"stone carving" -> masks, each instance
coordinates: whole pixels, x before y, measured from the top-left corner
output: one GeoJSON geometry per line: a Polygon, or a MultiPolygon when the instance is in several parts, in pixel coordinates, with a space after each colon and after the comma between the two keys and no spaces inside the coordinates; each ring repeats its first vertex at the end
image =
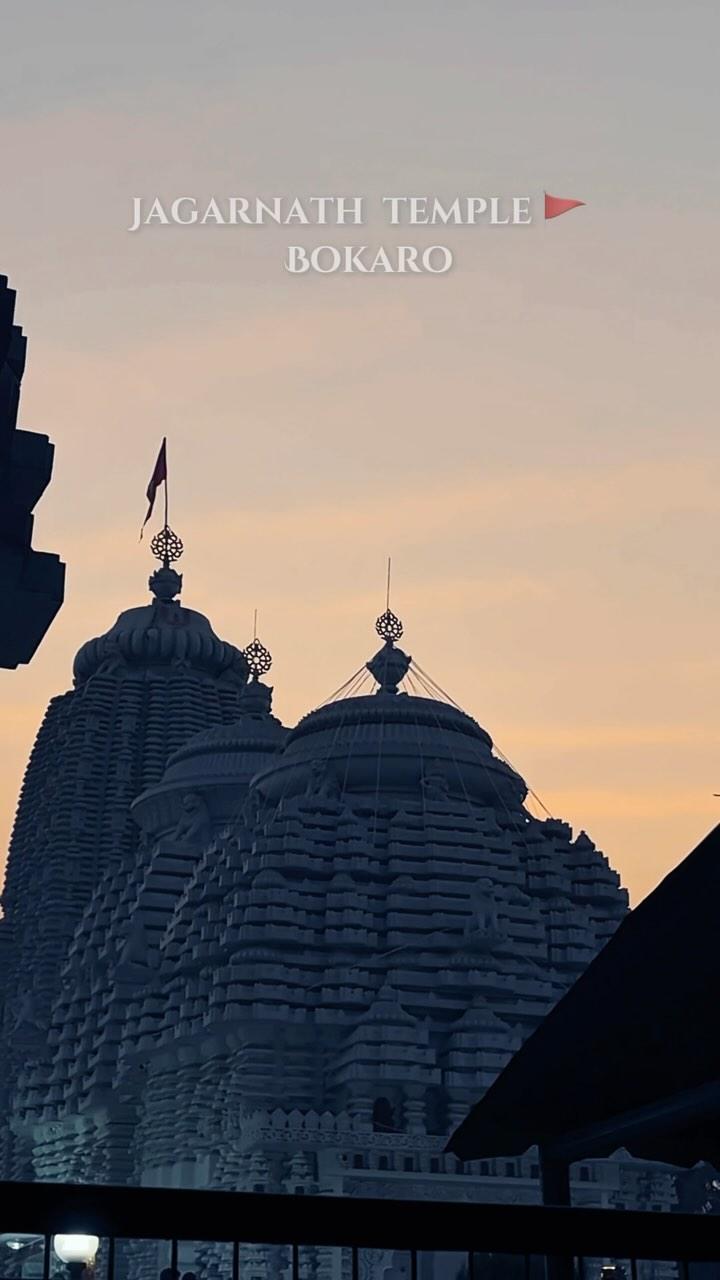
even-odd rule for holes
{"type": "Polygon", "coordinates": [[[251,789],[248,794],[241,811],[241,823],[251,832],[258,826],[263,802],[263,798],[261,792],[257,789],[251,789]]]}
{"type": "Polygon", "coordinates": [[[333,769],[325,761],[317,759],[312,764],[306,790],[306,795],[335,800],[340,798],[341,790],[339,780],[333,769]]]}
{"type": "Polygon", "coordinates": [[[464,928],[464,942],[466,947],[482,951],[492,951],[495,947],[506,939],[507,935],[500,926],[497,906],[492,881],[484,876],[476,884],[471,893],[472,916],[464,928]]]}
{"type": "Polygon", "coordinates": [[[188,792],[183,795],[181,803],[183,811],[172,834],[175,840],[186,842],[194,842],[201,841],[210,834],[210,818],[206,802],[198,792],[188,792]]]}
{"type": "Polygon", "coordinates": [[[131,920],[129,931],[120,951],[119,960],[122,967],[133,966],[144,968],[149,965],[151,956],[148,939],[141,912],[136,910],[131,920]]]}
{"type": "Polygon", "coordinates": [[[117,636],[110,635],[105,638],[103,645],[103,659],[99,667],[99,672],[104,674],[113,672],[126,665],[120,641],[117,636]]]}
{"type": "Polygon", "coordinates": [[[422,775],[421,784],[424,798],[432,801],[443,800],[447,798],[449,791],[449,782],[441,771],[435,768],[431,768],[422,775]]]}
{"type": "Polygon", "coordinates": [[[20,999],[15,1002],[16,1015],[12,1033],[15,1038],[33,1036],[39,1033],[46,1034],[47,1028],[47,1022],[42,1019],[37,1010],[34,993],[28,990],[20,999]]]}

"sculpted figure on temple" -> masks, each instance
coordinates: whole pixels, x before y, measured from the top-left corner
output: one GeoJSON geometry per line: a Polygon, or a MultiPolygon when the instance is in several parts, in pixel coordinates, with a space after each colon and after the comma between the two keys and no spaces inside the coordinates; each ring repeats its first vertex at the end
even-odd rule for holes
{"type": "Polygon", "coordinates": [[[421,782],[423,795],[426,800],[442,800],[446,798],[449,792],[449,784],[443,773],[431,766],[427,772],[422,775],[421,782]]]}
{"type": "Polygon", "coordinates": [[[172,834],[175,839],[183,841],[203,841],[210,833],[210,820],[207,806],[202,796],[196,792],[187,792],[182,798],[181,802],[183,811],[172,834]]]}
{"type": "Polygon", "coordinates": [[[110,635],[106,637],[103,643],[103,660],[98,670],[102,673],[110,673],[125,665],[125,661],[123,656],[119,637],[110,635]]]}
{"type": "Polygon", "coordinates": [[[335,800],[340,798],[341,790],[338,778],[333,770],[328,766],[327,762],[317,759],[312,764],[305,795],[312,795],[318,797],[335,800]]]}
{"type": "Polygon", "coordinates": [[[261,792],[256,789],[251,789],[241,811],[241,821],[248,831],[252,831],[258,826],[263,800],[261,792]]]}
{"type": "Polygon", "coordinates": [[[16,1004],[17,1012],[13,1029],[13,1035],[16,1039],[39,1034],[45,1035],[47,1031],[47,1024],[42,1021],[37,1012],[33,992],[28,990],[16,1004]]]}
{"type": "Polygon", "coordinates": [[[500,926],[497,905],[494,894],[492,882],[489,878],[483,877],[477,882],[471,893],[472,916],[465,926],[464,935],[465,943],[483,950],[490,950],[506,936],[500,926]]]}
{"type": "Polygon", "coordinates": [[[130,927],[119,954],[119,962],[123,967],[136,966],[144,969],[149,965],[151,958],[151,953],[141,911],[136,911],[130,922],[130,927]]]}

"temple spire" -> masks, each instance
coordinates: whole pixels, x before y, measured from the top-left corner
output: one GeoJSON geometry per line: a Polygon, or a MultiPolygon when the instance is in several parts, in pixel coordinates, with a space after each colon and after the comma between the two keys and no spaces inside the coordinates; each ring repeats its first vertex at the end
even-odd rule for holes
{"type": "Polygon", "coordinates": [[[171,601],[180,593],[182,586],[182,575],[171,569],[171,564],[180,558],[184,551],[182,539],[169,527],[167,445],[166,439],[164,436],[147,489],[148,508],[140,534],[141,541],[145,527],[152,515],[159,485],[164,485],[164,523],[162,529],[151,539],[151,552],[161,563],[161,569],[154,572],[149,579],[149,588],[158,601],[166,603],[171,601]]]}
{"type": "Polygon", "coordinates": [[[270,671],[272,664],[272,656],[270,652],[257,638],[257,611],[255,611],[255,623],[253,640],[243,651],[253,682],[258,682],[262,676],[270,671]]]}
{"type": "Polygon", "coordinates": [[[375,625],[376,632],[385,642],[381,650],[365,665],[379,685],[377,693],[398,694],[398,686],[410,668],[411,658],[395,645],[403,635],[403,624],[390,608],[390,586],[391,560],[388,559],[386,602],[386,609],[377,619],[375,625]]]}
{"type": "Polygon", "coordinates": [[[182,541],[166,522],[162,529],[152,538],[150,545],[153,556],[160,561],[162,567],[154,572],[149,579],[149,588],[158,600],[164,602],[172,601],[182,590],[182,575],[171,568],[171,564],[182,556],[184,549],[182,541]]]}
{"type": "Polygon", "coordinates": [[[272,688],[266,685],[260,678],[269,672],[272,666],[272,654],[260,641],[257,636],[257,609],[254,614],[253,640],[243,651],[250,678],[243,695],[243,709],[246,714],[264,715],[270,713],[272,702],[272,688]]]}

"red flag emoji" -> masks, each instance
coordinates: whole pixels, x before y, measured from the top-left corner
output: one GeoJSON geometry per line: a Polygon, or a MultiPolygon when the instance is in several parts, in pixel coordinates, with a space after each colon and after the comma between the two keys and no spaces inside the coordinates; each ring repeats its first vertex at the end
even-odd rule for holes
{"type": "Polygon", "coordinates": [[[556,197],[545,193],[545,220],[554,218],[574,208],[585,205],[586,202],[580,200],[563,198],[556,197]]]}

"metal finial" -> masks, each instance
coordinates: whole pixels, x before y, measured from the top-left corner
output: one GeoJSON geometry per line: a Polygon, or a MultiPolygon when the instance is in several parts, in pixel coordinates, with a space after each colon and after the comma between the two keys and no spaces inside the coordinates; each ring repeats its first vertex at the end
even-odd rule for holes
{"type": "Polygon", "coordinates": [[[268,649],[255,637],[243,652],[250,673],[256,682],[261,676],[268,673],[272,665],[272,657],[268,649]]]}
{"type": "Polygon", "coordinates": [[[376,632],[385,640],[392,643],[399,641],[403,634],[403,626],[401,620],[390,610],[391,570],[392,559],[388,556],[387,565],[386,594],[386,610],[376,621],[376,632]]]}
{"type": "Polygon", "coordinates": [[[388,608],[376,621],[375,627],[376,631],[380,637],[387,641],[394,642],[399,641],[403,634],[403,625],[399,618],[388,608]]]}
{"type": "Polygon", "coordinates": [[[166,524],[152,539],[150,545],[153,556],[162,562],[164,567],[168,568],[171,563],[179,559],[183,553],[184,547],[181,538],[166,524]]]}

